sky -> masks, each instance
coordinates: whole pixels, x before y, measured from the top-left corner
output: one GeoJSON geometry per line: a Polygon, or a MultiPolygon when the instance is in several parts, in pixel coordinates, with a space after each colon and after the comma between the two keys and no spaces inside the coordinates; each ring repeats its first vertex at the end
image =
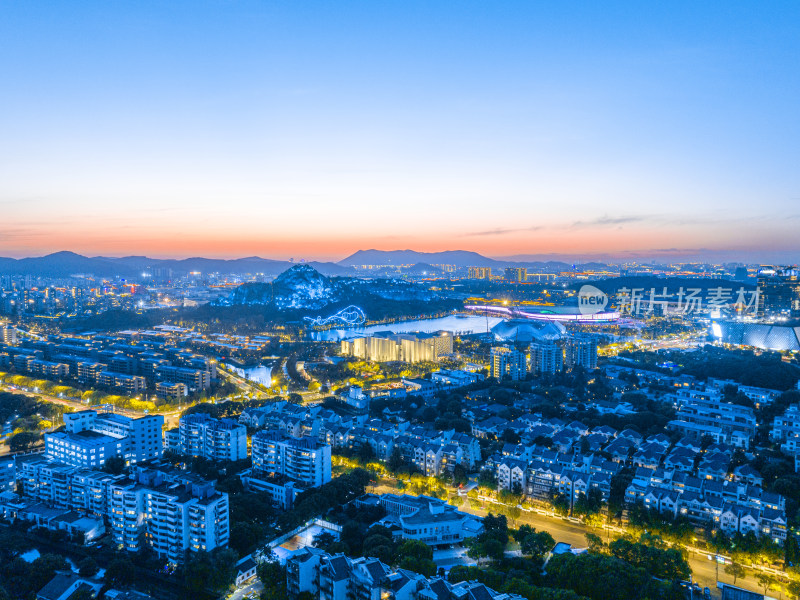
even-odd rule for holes
{"type": "Polygon", "coordinates": [[[0,255],[21,257],[68,250],[90,255],[205,256],[340,259],[359,249],[473,250],[489,256],[660,257],[716,256],[800,261],[800,2],[649,2],[323,1],[19,2],[0,0],[0,255]]]}

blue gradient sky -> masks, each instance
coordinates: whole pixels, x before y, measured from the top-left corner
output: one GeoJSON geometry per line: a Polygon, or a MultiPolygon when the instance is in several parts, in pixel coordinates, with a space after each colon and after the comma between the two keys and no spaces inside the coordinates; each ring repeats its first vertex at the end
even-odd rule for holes
{"type": "Polygon", "coordinates": [[[0,2],[0,254],[18,256],[68,249],[88,254],[176,256],[196,255],[340,258],[359,248],[472,249],[489,255],[652,256],[800,257],[800,3],[794,2],[347,2],[0,2]]]}

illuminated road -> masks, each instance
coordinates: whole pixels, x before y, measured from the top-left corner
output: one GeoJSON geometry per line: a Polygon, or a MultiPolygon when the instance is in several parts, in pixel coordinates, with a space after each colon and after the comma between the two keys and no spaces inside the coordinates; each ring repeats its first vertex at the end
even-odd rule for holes
{"type": "MultiPolygon", "coordinates": [[[[17,387],[13,388],[5,384],[0,384],[0,389],[6,392],[25,395],[29,397],[38,397],[47,402],[64,406],[77,410],[85,410],[93,408],[75,399],[68,399],[51,396],[46,394],[33,392],[17,387]]],[[[156,414],[164,416],[165,420],[165,427],[170,428],[176,426],[184,407],[179,407],[170,411],[164,412],[153,412],[148,414],[156,414]]],[[[144,411],[138,411],[115,407],[113,412],[134,418],[137,418],[145,415],[144,411]]]]}
{"type": "Polygon", "coordinates": [[[243,390],[249,390],[254,397],[261,398],[266,395],[255,383],[227,370],[223,369],[218,366],[218,373],[221,374],[243,390]]]}
{"type": "MultiPolygon", "coordinates": [[[[619,531],[605,529],[601,530],[589,528],[582,523],[532,511],[522,511],[520,518],[509,524],[515,528],[525,523],[538,530],[550,532],[556,542],[568,543],[575,548],[583,548],[587,546],[585,534],[589,532],[597,534],[604,542],[612,541],[620,536],[619,531]]],[[[693,581],[701,587],[709,587],[713,596],[717,596],[716,583],[716,562],[707,558],[705,554],[690,551],[690,555],[688,561],[693,574],[693,581]]],[[[755,570],[748,568],[746,579],[738,578],[735,585],[763,595],[763,588],[759,588],[755,579],[755,570]]],[[[390,493],[403,493],[405,491],[389,485],[374,486],[374,494],[390,493]]],[[[473,509],[466,503],[459,507],[461,511],[480,516],[486,516],[489,511],[482,509],[473,509]]],[[[719,564],[719,581],[733,585],[733,578],[724,573],[724,565],[719,564]]],[[[484,506],[491,507],[491,503],[487,502],[484,506]]]]}
{"type": "Polygon", "coordinates": [[[257,578],[247,583],[242,587],[238,588],[231,594],[223,597],[227,598],[230,600],[242,600],[250,598],[256,598],[260,597],[260,593],[264,589],[262,584],[257,578]]]}

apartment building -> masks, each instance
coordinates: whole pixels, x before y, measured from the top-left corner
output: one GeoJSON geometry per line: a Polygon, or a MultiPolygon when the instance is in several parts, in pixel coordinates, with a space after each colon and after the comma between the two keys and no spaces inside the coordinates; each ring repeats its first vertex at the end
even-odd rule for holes
{"type": "Polygon", "coordinates": [[[181,453],[188,456],[199,457],[217,461],[237,461],[247,458],[247,432],[246,427],[231,419],[214,419],[203,412],[182,417],[179,423],[179,445],[181,453]]]}
{"type": "Polygon", "coordinates": [[[97,382],[100,374],[107,370],[107,365],[101,363],[89,361],[76,362],[76,372],[78,381],[85,384],[93,384],[97,382]]]}
{"type": "Polygon", "coordinates": [[[160,382],[156,384],[156,395],[160,398],[174,402],[179,402],[188,395],[188,389],[185,383],[178,383],[160,382]]]}
{"type": "Polygon", "coordinates": [[[259,475],[282,475],[307,487],[318,487],[331,481],[331,447],[309,437],[299,438],[289,437],[277,431],[260,431],[252,437],[252,447],[253,473],[259,475]]]}
{"type": "Polygon", "coordinates": [[[114,413],[99,413],[93,409],[63,414],[66,432],[70,434],[78,434],[84,432],[92,432],[117,439],[123,442],[123,455],[127,462],[132,463],[161,458],[163,451],[162,431],[165,418],[161,415],[148,415],[137,418],[133,418],[114,413]]]}
{"type": "Polygon", "coordinates": [[[98,374],[96,382],[99,385],[117,389],[130,396],[138,394],[146,390],[146,381],[144,377],[109,371],[104,371],[98,374]]]}
{"type": "Polygon", "coordinates": [[[45,455],[48,459],[83,468],[100,468],[105,464],[106,460],[114,456],[124,457],[124,440],[87,430],[77,433],[57,432],[45,434],[45,455]]]}
{"type": "Polygon", "coordinates": [[[579,366],[587,370],[593,370],[597,368],[597,339],[591,336],[581,336],[579,335],[566,338],[564,348],[564,364],[569,369],[579,366]]]}
{"type": "Polygon", "coordinates": [[[16,344],[17,340],[17,334],[16,330],[13,326],[3,325],[0,328],[0,342],[7,345],[11,345],[16,344]]]}
{"type": "Polygon", "coordinates": [[[31,360],[26,365],[28,369],[32,374],[50,378],[59,379],[67,377],[69,374],[69,365],[64,363],[53,362],[42,360],[31,360]]]}
{"type": "Polygon", "coordinates": [[[16,464],[13,456],[9,457],[8,456],[0,459],[0,493],[13,490],[15,488],[16,474],[16,464]]]}
{"type": "Polygon", "coordinates": [[[353,356],[376,362],[388,362],[401,361],[410,363],[423,362],[437,362],[445,355],[453,354],[453,336],[451,332],[445,331],[439,331],[434,333],[426,334],[421,333],[411,334],[394,334],[390,332],[379,332],[369,337],[358,338],[353,340],[342,340],[341,345],[341,354],[349,356],[353,356]]]}
{"type": "Polygon", "coordinates": [[[191,392],[201,391],[209,388],[211,384],[211,372],[207,370],[161,365],[154,369],[155,378],[157,382],[178,383],[184,383],[191,392]]]}
{"type": "Polygon", "coordinates": [[[66,508],[70,507],[72,495],[70,487],[73,475],[79,467],[47,459],[44,455],[29,455],[16,458],[17,480],[21,482],[24,495],[31,497],[48,506],[66,508]]]}
{"type": "Polygon", "coordinates": [[[529,347],[530,357],[530,369],[532,373],[545,374],[543,373],[551,374],[562,371],[564,364],[564,351],[562,347],[554,342],[543,341],[531,343],[529,347]]]}
{"type": "Polygon", "coordinates": [[[468,279],[491,279],[492,275],[492,269],[489,267],[468,267],[468,279]]]}
{"type": "Polygon", "coordinates": [[[313,547],[306,547],[291,553],[286,562],[287,596],[289,600],[296,600],[303,591],[321,600],[523,600],[522,596],[512,593],[499,593],[475,581],[451,583],[445,579],[437,577],[428,578],[404,569],[392,570],[376,558],[350,558],[342,554],[332,555],[313,547]]]}
{"type": "Polygon", "coordinates": [[[525,354],[515,349],[501,346],[502,347],[495,347],[491,349],[491,371],[492,377],[499,379],[508,378],[514,381],[524,380],[527,373],[527,363],[525,354]]]}
{"type": "Polygon", "coordinates": [[[139,551],[143,542],[151,546],[156,553],[172,562],[181,562],[186,552],[207,551],[228,545],[230,532],[228,495],[216,490],[213,483],[188,473],[168,467],[148,468],[136,467],[132,476],[116,475],[80,468],[48,460],[40,455],[20,458],[18,467],[25,497],[47,507],[71,510],[81,514],[102,517],[108,520],[111,534],[116,544],[128,551],[139,551]]]}
{"type": "Polygon", "coordinates": [[[215,490],[213,483],[201,480],[189,481],[181,478],[171,479],[163,472],[155,470],[139,471],[136,483],[132,486],[128,485],[120,495],[122,506],[141,506],[142,521],[122,515],[111,520],[116,539],[123,545],[132,539],[128,532],[144,530],[147,542],[158,555],[176,563],[182,561],[185,552],[209,551],[227,545],[230,532],[228,495],[215,490]],[[116,522],[121,526],[114,529],[116,522]]]}
{"type": "Polygon", "coordinates": [[[772,430],[770,432],[770,439],[774,442],[780,443],[782,451],[787,454],[794,455],[800,454],[800,405],[790,405],[783,415],[779,415],[774,418],[772,430]]]}
{"type": "Polygon", "coordinates": [[[700,439],[705,435],[711,435],[717,441],[722,441],[737,447],[748,448],[755,434],[757,422],[752,408],[736,404],[725,402],[719,392],[714,390],[680,389],[675,396],[675,402],[678,407],[677,418],[668,423],[668,428],[677,431],[690,438],[700,439]]]}

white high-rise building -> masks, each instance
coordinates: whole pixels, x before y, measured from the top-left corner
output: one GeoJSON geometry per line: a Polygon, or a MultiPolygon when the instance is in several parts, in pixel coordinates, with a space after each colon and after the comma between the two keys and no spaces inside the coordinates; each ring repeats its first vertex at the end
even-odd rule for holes
{"type": "Polygon", "coordinates": [[[571,369],[576,366],[580,366],[588,370],[593,370],[597,368],[597,339],[591,336],[574,336],[566,339],[564,350],[564,361],[567,368],[571,369]]]}
{"type": "Polygon", "coordinates": [[[160,415],[148,415],[137,418],[131,418],[123,415],[112,413],[99,413],[93,410],[85,410],[77,412],[64,414],[65,430],[71,434],[79,434],[83,432],[92,432],[117,439],[123,441],[122,454],[128,463],[132,463],[161,458],[163,451],[162,431],[164,423],[164,417],[160,415]]]}
{"type": "Polygon", "coordinates": [[[0,325],[0,341],[4,344],[11,345],[16,344],[17,340],[17,335],[16,330],[13,326],[5,325],[0,325]]]}
{"type": "Polygon", "coordinates": [[[24,495],[52,508],[59,508],[107,518],[114,542],[126,551],[137,552],[145,542],[160,556],[172,562],[181,562],[186,552],[210,551],[228,544],[230,531],[228,495],[216,490],[213,483],[176,469],[148,468],[136,467],[134,476],[118,475],[83,469],[48,460],[40,455],[21,457],[17,464],[24,495]]]}
{"type": "Polygon", "coordinates": [[[147,533],[146,538],[155,552],[173,562],[180,562],[185,552],[209,551],[228,544],[230,531],[228,494],[217,492],[211,482],[187,484],[179,481],[166,482],[161,474],[155,473],[148,477],[140,473],[140,481],[145,487],[140,491],[144,518],[142,525],[147,533]]]}
{"type": "Polygon", "coordinates": [[[547,373],[552,374],[562,370],[564,362],[564,352],[561,346],[552,342],[539,342],[530,344],[530,357],[531,371],[535,373],[547,373]]]}
{"type": "Polygon", "coordinates": [[[231,419],[214,419],[206,414],[199,413],[181,417],[179,427],[180,452],[186,456],[201,457],[217,461],[237,461],[247,458],[247,428],[231,419]]]}
{"type": "Polygon", "coordinates": [[[253,475],[282,475],[307,487],[317,487],[331,481],[331,447],[309,437],[297,438],[287,437],[276,431],[260,431],[252,439],[253,475]]]}
{"type": "Polygon", "coordinates": [[[525,354],[515,349],[506,347],[495,347],[491,349],[492,376],[500,380],[507,377],[514,381],[524,380],[527,373],[525,354]]]}
{"type": "Polygon", "coordinates": [[[45,456],[49,459],[73,466],[94,469],[101,468],[110,457],[117,456],[124,457],[124,440],[91,431],[83,431],[79,433],[56,432],[44,434],[45,456]]]}
{"type": "Polygon", "coordinates": [[[414,363],[426,361],[431,362],[437,362],[441,360],[442,356],[452,354],[453,350],[453,336],[451,332],[443,331],[427,334],[422,333],[406,334],[377,333],[373,336],[341,341],[341,351],[343,355],[353,356],[376,362],[390,362],[399,361],[414,363]]]}

